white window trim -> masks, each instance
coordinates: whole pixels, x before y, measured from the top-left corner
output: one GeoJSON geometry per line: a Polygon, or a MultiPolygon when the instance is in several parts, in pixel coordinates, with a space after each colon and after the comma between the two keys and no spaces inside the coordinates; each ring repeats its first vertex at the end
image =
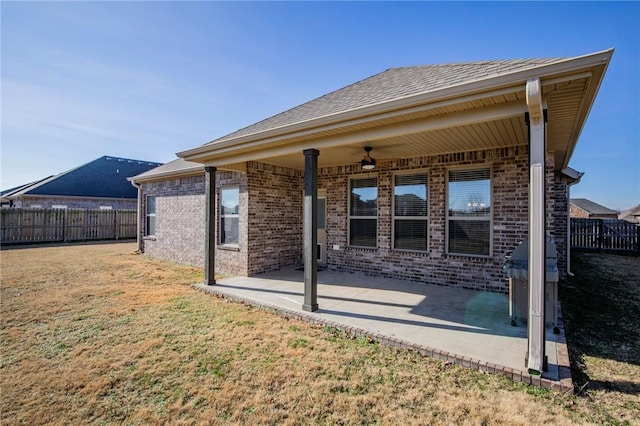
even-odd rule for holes
{"type": "Polygon", "coordinates": [[[240,214],[222,214],[222,194],[223,190],[227,190],[238,189],[238,195],[239,211],[240,209],[240,186],[230,186],[228,187],[223,187],[219,189],[219,197],[218,197],[220,205],[219,206],[218,231],[217,243],[219,246],[233,248],[239,248],[240,242],[240,214]],[[221,241],[222,235],[222,222],[223,218],[231,218],[229,219],[238,218],[238,243],[225,243],[221,241]]]}
{"type": "MultiPolygon", "coordinates": [[[[474,165],[450,167],[446,169],[445,190],[445,251],[446,255],[453,256],[480,258],[492,258],[493,254],[494,228],[493,224],[495,195],[494,192],[494,182],[493,165],[490,163],[483,163],[474,165]],[[449,251],[449,222],[457,218],[449,216],[449,174],[451,171],[470,170],[480,170],[483,169],[489,169],[490,191],[490,208],[488,222],[489,220],[489,254],[487,255],[460,253],[453,253],[449,251]]],[[[463,219],[469,221],[487,221],[487,217],[467,217],[463,219]]]]}
{"type": "Polygon", "coordinates": [[[351,181],[370,178],[376,178],[376,187],[377,201],[379,201],[380,195],[378,173],[367,173],[365,174],[361,174],[349,176],[347,188],[347,196],[348,202],[347,209],[347,247],[365,249],[378,249],[378,241],[379,233],[378,231],[380,210],[378,204],[376,208],[376,216],[351,216],[351,181]],[[350,230],[351,226],[351,219],[356,219],[376,220],[376,246],[364,246],[352,245],[350,240],[351,234],[350,230]]]}
{"type": "Polygon", "coordinates": [[[391,212],[391,242],[393,251],[412,253],[430,253],[430,234],[429,229],[431,221],[431,208],[430,204],[431,200],[430,191],[430,177],[428,169],[412,169],[414,170],[409,170],[392,173],[391,178],[391,197],[392,201],[391,212]],[[406,176],[417,175],[420,174],[424,174],[427,178],[427,216],[400,216],[396,218],[395,211],[395,180],[396,176],[406,176]],[[426,250],[419,250],[399,248],[395,248],[395,227],[396,219],[401,220],[425,220],[427,223],[427,233],[426,250]]]}
{"type": "Polygon", "coordinates": [[[157,199],[156,195],[147,195],[145,199],[145,225],[144,236],[149,237],[153,237],[156,235],[157,227],[157,199]],[[153,233],[150,233],[148,227],[149,220],[147,219],[152,216],[156,218],[156,228],[153,233]],[[152,196],[155,200],[155,209],[154,213],[150,213],[148,212],[149,200],[152,196]]]}

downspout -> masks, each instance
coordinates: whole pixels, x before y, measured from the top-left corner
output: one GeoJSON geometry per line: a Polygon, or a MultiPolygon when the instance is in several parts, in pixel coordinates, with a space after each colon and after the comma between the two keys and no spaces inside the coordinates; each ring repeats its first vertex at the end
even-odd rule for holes
{"type": "Polygon", "coordinates": [[[528,270],[529,286],[528,341],[527,366],[529,373],[533,375],[541,375],[545,367],[545,313],[544,299],[546,275],[546,236],[545,227],[546,223],[545,168],[545,129],[541,82],[539,78],[528,79],[526,86],[526,97],[529,119],[529,173],[529,266],[528,270]]]}
{"type": "Polygon", "coordinates": [[[567,276],[573,277],[574,275],[571,271],[571,220],[570,213],[571,205],[570,198],[571,200],[570,194],[571,186],[579,183],[581,178],[585,173],[577,172],[577,178],[567,183],[567,245],[566,249],[567,257],[566,262],[567,276]]]}
{"type": "Polygon", "coordinates": [[[575,275],[571,271],[571,221],[570,212],[571,208],[570,195],[571,185],[574,183],[568,183],[567,186],[567,228],[566,257],[566,271],[568,276],[572,277],[575,275]]]}
{"type": "Polygon", "coordinates": [[[134,253],[143,253],[144,249],[142,237],[141,212],[142,208],[142,185],[135,182],[131,180],[130,183],[136,188],[138,192],[137,197],[137,221],[136,219],[137,227],[136,235],[137,241],[137,249],[134,253]]]}

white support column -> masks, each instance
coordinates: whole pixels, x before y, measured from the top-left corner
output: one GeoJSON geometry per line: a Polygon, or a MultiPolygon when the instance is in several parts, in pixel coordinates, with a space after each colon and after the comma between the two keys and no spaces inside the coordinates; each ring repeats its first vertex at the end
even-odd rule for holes
{"type": "Polygon", "coordinates": [[[545,173],[545,127],[542,101],[541,84],[539,78],[527,80],[526,89],[526,96],[529,115],[530,182],[529,187],[529,269],[529,304],[528,327],[528,345],[527,368],[531,374],[540,375],[544,369],[545,329],[545,303],[544,297],[546,276],[546,239],[545,224],[546,220],[545,173]]]}

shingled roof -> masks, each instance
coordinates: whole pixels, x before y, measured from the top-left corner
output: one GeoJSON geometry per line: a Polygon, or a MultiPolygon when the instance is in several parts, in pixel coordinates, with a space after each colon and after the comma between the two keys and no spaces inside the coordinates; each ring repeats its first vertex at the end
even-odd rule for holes
{"type": "Polygon", "coordinates": [[[541,59],[497,60],[392,68],[370,77],[305,103],[244,128],[212,141],[207,144],[213,144],[252,134],[266,131],[285,126],[399,99],[498,76],[556,62],[564,58],[547,58],[541,59]]]}
{"type": "Polygon", "coordinates": [[[583,210],[593,215],[617,215],[618,212],[596,203],[590,200],[582,198],[571,198],[570,203],[583,210]]]}
{"type": "Polygon", "coordinates": [[[12,198],[24,195],[80,197],[111,198],[137,198],[137,191],[126,178],[132,177],[161,165],[160,163],[128,159],[109,156],[104,156],[86,164],[54,176],[19,187],[12,191],[6,190],[2,198],[12,198]]]}

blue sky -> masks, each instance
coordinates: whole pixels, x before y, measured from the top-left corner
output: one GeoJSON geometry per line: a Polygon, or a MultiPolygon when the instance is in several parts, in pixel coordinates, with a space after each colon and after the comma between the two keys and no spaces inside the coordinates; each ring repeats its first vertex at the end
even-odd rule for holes
{"type": "Polygon", "coordinates": [[[359,2],[307,3],[135,2],[2,2],[1,7],[1,188],[8,188],[72,168],[104,155],[163,162],[175,159],[174,153],[204,143],[309,100],[391,67],[477,60],[575,56],[615,47],[613,58],[570,165],[586,173],[581,183],[572,189],[572,196],[588,198],[611,208],[624,209],[640,203],[640,3],[508,3],[359,2]]]}

